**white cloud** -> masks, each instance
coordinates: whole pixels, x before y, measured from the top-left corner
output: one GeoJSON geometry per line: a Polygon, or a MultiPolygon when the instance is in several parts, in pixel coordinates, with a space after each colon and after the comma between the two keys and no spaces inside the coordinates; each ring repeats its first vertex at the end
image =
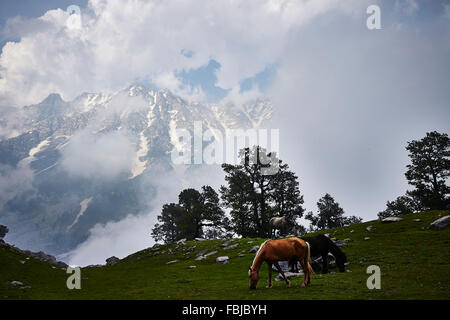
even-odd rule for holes
{"type": "Polygon", "coordinates": [[[448,19],[450,19],[450,4],[445,4],[443,5],[444,9],[444,17],[448,19]]]}
{"type": "Polygon", "coordinates": [[[14,198],[17,195],[24,191],[32,189],[32,182],[34,177],[32,169],[29,167],[28,162],[24,164],[20,164],[15,168],[6,165],[0,164],[0,210],[2,210],[4,205],[10,200],[14,198]]]}
{"type": "Polygon", "coordinates": [[[85,266],[91,264],[103,264],[108,257],[115,256],[122,258],[137,251],[149,247],[155,243],[151,235],[151,230],[157,221],[157,217],[161,212],[162,204],[173,202],[177,203],[179,193],[185,188],[196,188],[198,191],[204,185],[209,185],[217,190],[223,180],[223,173],[215,166],[205,166],[192,171],[176,170],[169,172],[165,172],[158,176],[153,175],[142,183],[145,185],[151,184],[157,186],[157,190],[156,197],[152,199],[149,204],[153,209],[148,212],[137,215],[130,215],[119,221],[112,221],[105,224],[99,224],[94,226],[90,231],[90,235],[87,240],[82,243],[72,251],[59,256],[71,265],[76,265],[85,266]]]}
{"type": "Polygon", "coordinates": [[[68,145],[62,151],[61,167],[73,175],[91,179],[98,178],[108,179],[116,177],[122,173],[130,172],[131,168],[132,160],[134,156],[134,147],[132,142],[123,131],[118,131],[99,135],[95,135],[85,130],[72,137],[68,145]]]}
{"type": "Polygon", "coordinates": [[[416,0],[396,0],[395,3],[395,7],[394,5],[395,10],[403,11],[409,15],[411,15],[415,13],[419,10],[419,5],[416,0]]]}
{"type": "MultiPolygon", "coordinates": [[[[226,89],[236,87],[241,80],[254,75],[279,59],[289,41],[290,33],[317,16],[333,10],[349,13],[360,5],[358,0],[343,3],[337,0],[315,1],[268,0],[264,1],[158,1],[90,0],[88,8],[82,8],[82,30],[74,30],[67,27],[68,12],[60,9],[49,11],[37,19],[11,19],[5,32],[21,37],[19,42],[6,44],[0,57],[0,105],[11,104],[17,106],[39,102],[51,92],[60,92],[67,101],[82,92],[107,92],[121,88],[127,83],[141,79],[149,79],[176,92],[179,84],[173,73],[206,65],[211,58],[216,60],[223,66],[218,73],[218,85],[226,89]],[[187,50],[193,53],[191,57],[181,54],[187,50]]],[[[199,91],[191,90],[195,95],[199,91]]]]}
{"type": "Polygon", "coordinates": [[[372,31],[358,26],[358,22],[343,18],[332,21],[323,20],[305,29],[303,34],[294,38],[284,57],[280,60],[276,78],[269,92],[275,106],[280,107],[274,114],[274,124],[280,128],[280,156],[300,177],[301,188],[305,191],[306,208],[316,210],[316,201],[327,192],[333,195],[348,214],[360,216],[367,220],[375,219],[378,212],[384,209],[385,203],[404,193],[408,187],[404,174],[409,160],[405,146],[408,141],[422,138],[427,131],[448,132],[450,88],[448,71],[450,65],[448,39],[450,34],[448,26],[443,30],[439,20],[424,24],[413,23],[399,30],[386,17],[382,30],[372,31]],[[442,32],[435,32],[438,26],[442,32]]]}

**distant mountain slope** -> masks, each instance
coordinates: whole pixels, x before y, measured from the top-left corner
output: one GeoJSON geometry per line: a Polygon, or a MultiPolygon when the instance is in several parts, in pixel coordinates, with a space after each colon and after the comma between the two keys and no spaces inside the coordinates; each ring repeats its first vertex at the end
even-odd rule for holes
{"type": "MultiPolygon", "coordinates": [[[[226,105],[216,104],[210,105],[186,101],[167,90],[154,91],[139,85],[133,85],[115,94],[85,93],[71,101],[64,101],[59,94],[52,94],[39,104],[28,106],[17,112],[9,127],[16,135],[0,142],[0,173],[6,185],[10,184],[9,191],[0,197],[0,223],[10,226],[10,240],[21,247],[33,250],[43,250],[53,254],[63,253],[73,248],[88,237],[90,229],[96,224],[119,220],[130,214],[136,215],[149,209],[149,204],[155,195],[157,186],[152,182],[154,177],[172,169],[171,152],[178,142],[175,129],[185,128],[192,132],[194,121],[201,121],[204,129],[211,128],[222,130],[234,128],[253,129],[272,116],[272,107],[268,100],[258,100],[239,107],[230,103],[226,105]]],[[[0,125],[5,126],[11,112],[0,119],[0,125]]]]}

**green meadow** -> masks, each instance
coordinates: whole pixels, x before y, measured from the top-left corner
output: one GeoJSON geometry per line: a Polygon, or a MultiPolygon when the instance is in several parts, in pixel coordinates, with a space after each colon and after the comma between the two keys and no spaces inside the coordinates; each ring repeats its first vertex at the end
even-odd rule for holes
{"type": "MultiPolygon", "coordinates": [[[[384,224],[376,220],[340,228],[321,231],[336,239],[351,239],[342,249],[347,255],[349,264],[345,273],[339,273],[336,268],[329,271],[336,273],[314,275],[308,288],[300,287],[303,277],[291,278],[291,288],[286,288],[284,281],[274,282],[272,289],[265,289],[268,277],[267,265],[263,264],[257,290],[249,290],[247,270],[256,254],[247,252],[252,248],[266,239],[230,239],[198,241],[187,241],[184,246],[170,245],[160,245],[157,254],[154,247],[137,252],[121,260],[115,265],[81,269],[81,289],[69,290],[65,285],[69,275],[64,270],[3,247],[0,248],[0,299],[187,299],[383,299],[450,299],[450,228],[438,231],[428,229],[429,224],[441,216],[448,215],[450,211],[430,211],[403,216],[400,222],[384,224]],[[381,270],[381,289],[369,290],[365,284],[369,275],[366,271],[369,265],[378,265],[381,270]],[[197,254],[205,250],[218,252],[200,261],[196,261],[197,254]],[[229,256],[229,264],[216,263],[217,256],[229,256]],[[32,288],[22,289],[10,283],[17,280],[32,288]],[[236,248],[226,250],[221,245],[227,241],[231,244],[238,244],[236,248]],[[371,232],[365,229],[372,225],[371,232]],[[168,264],[173,259],[178,262],[168,264]]],[[[273,278],[279,273],[273,272],[273,278]]]]}

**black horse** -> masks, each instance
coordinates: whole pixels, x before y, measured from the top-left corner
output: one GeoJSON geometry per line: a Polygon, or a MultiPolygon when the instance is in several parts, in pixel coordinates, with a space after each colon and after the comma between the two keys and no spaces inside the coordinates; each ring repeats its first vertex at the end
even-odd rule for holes
{"type": "MultiPolygon", "coordinates": [[[[328,261],[327,261],[329,251],[336,259],[336,264],[340,272],[345,272],[345,264],[347,260],[346,256],[334,242],[325,235],[320,234],[315,237],[302,237],[300,238],[309,243],[311,252],[311,257],[321,256],[323,264],[322,273],[328,273],[328,261]]],[[[296,259],[292,259],[289,263],[289,265],[298,271],[296,259]]]]}

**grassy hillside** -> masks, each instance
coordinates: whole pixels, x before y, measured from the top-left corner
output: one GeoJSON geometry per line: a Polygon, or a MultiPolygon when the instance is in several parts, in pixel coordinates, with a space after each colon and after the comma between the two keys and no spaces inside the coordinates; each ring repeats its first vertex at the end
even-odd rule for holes
{"type": "Polygon", "coordinates": [[[313,277],[311,287],[300,288],[301,277],[291,280],[291,288],[286,288],[284,282],[274,282],[274,288],[265,289],[268,277],[267,264],[263,264],[258,290],[248,290],[247,270],[254,257],[254,253],[248,253],[249,249],[266,239],[233,239],[230,244],[238,244],[237,249],[225,250],[221,245],[227,240],[214,240],[197,242],[189,241],[178,249],[175,245],[162,246],[159,254],[155,255],[151,248],[130,255],[115,265],[96,268],[82,268],[81,290],[67,290],[66,285],[67,275],[64,271],[32,258],[27,259],[25,255],[0,248],[0,299],[450,299],[450,228],[440,231],[428,230],[429,224],[440,216],[449,215],[450,211],[433,211],[404,216],[404,221],[388,224],[373,221],[342,228],[323,231],[338,239],[352,239],[343,249],[350,263],[346,268],[352,272],[325,274],[318,274],[313,277]],[[369,290],[366,286],[366,268],[373,264],[381,267],[381,290],[369,290]],[[219,252],[201,261],[195,261],[196,254],[204,250],[219,252]],[[215,263],[216,256],[230,256],[229,264],[215,263]],[[22,282],[29,289],[20,289],[10,283],[15,280],[22,282]],[[365,231],[368,225],[374,226],[371,232],[365,231]],[[176,259],[180,261],[170,264],[165,263],[176,259]],[[187,249],[194,246],[193,250],[187,254],[187,249]],[[188,269],[192,265],[198,266],[193,269],[188,269]],[[412,219],[422,219],[418,223],[412,219]],[[20,260],[27,261],[21,265],[20,260]],[[240,257],[241,252],[246,256],[240,257]]]}

